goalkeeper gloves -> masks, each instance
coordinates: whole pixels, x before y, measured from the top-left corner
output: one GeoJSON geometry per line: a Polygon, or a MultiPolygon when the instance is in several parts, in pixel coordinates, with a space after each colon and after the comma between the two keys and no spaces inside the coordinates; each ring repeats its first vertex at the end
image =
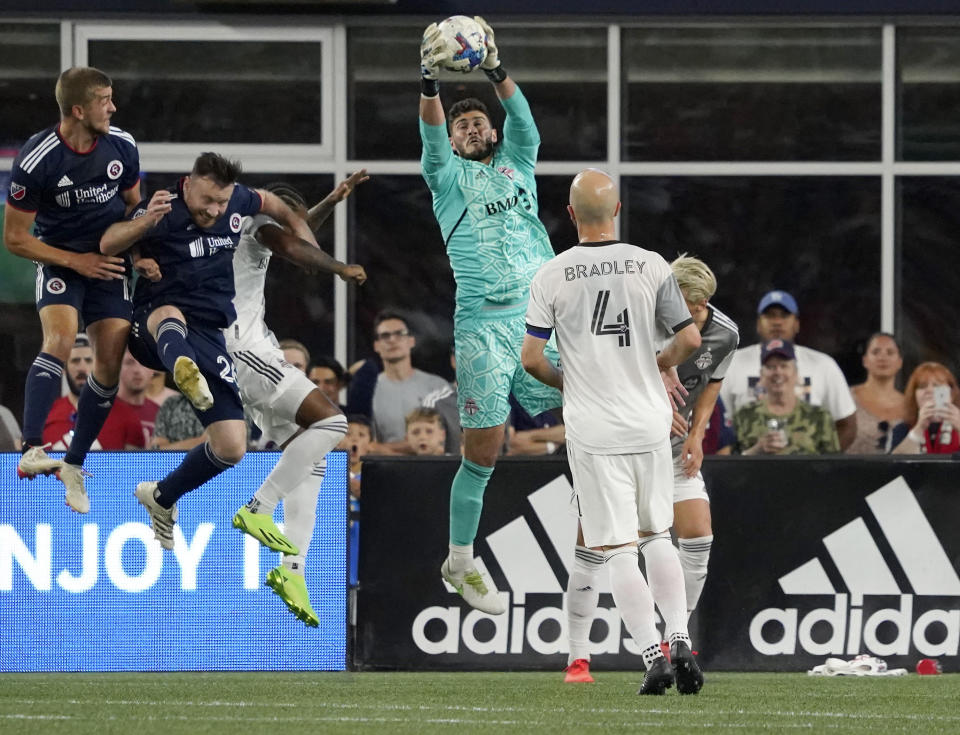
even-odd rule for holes
{"type": "Polygon", "coordinates": [[[497,47],[495,43],[494,32],[492,28],[482,16],[474,16],[474,19],[484,32],[487,52],[485,60],[481,63],[481,67],[488,78],[491,82],[498,83],[504,81],[507,75],[500,62],[497,47]]]}
{"type": "Polygon", "coordinates": [[[421,93],[427,97],[436,97],[439,93],[439,67],[442,60],[449,53],[437,23],[433,23],[425,29],[421,45],[421,93]]]}

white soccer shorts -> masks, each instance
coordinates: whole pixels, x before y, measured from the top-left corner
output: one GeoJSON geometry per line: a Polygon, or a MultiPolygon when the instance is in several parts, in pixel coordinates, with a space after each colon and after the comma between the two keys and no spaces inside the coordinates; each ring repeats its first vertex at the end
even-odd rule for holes
{"type": "Polygon", "coordinates": [[[679,455],[673,459],[673,479],[674,486],[673,497],[673,503],[696,499],[700,499],[709,503],[709,498],[706,489],[702,474],[699,470],[695,476],[691,477],[687,477],[684,472],[679,455]]]}
{"type": "Polygon", "coordinates": [[[638,541],[638,531],[662,532],[669,529],[673,522],[673,479],[671,449],[668,439],[657,449],[646,453],[606,455],[592,454],[578,448],[567,439],[567,451],[585,545],[589,547],[612,546],[638,541]]]}
{"type": "Polygon", "coordinates": [[[230,353],[236,366],[238,385],[243,403],[254,421],[263,433],[263,443],[271,441],[280,446],[292,437],[300,428],[295,422],[297,411],[310,392],[317,389],[304,373],[284,360],[282,351],[278,349],[253,351],[241,350],[230,353]]]}

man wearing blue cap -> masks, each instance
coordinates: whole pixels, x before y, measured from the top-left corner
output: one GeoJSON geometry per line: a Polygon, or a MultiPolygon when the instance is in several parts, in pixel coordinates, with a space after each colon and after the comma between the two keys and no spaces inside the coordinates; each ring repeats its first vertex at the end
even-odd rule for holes
{"type": "MultiPolygon", "coordinates": [[[[842,451],[852,443],[856,435],[855,406],[845,379],[835,360],[827,354],[799,345],[794,345],[798,376],[797,384],[800,397],[810,404],[823,407],[834,419],[842,451]]],[[[758,399],[762,389],[759,384],[761,369],[761,342],[737,350],[723,383],[720,396],[729,415],[733,416],[741,408],[758,399]]],[[[800,329],[799,310],[796,300],[790,293],[780,290],[773,290],[764,295],[758,304],[756,330],[762,342],[778,339],[793,343],[800,329]]]]}

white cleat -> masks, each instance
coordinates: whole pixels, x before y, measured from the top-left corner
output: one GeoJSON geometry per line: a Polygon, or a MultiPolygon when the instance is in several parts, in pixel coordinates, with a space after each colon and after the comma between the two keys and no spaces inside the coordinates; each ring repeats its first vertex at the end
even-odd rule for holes
{"type": "Polygon", "coordinates": [[[212,407],[214,403],[214,399],[209,389],[208,384],[195,361],[185,356],[179,356],[175,362],[173,375],[175,384],[197,410],[204,411],[212,407]]]}
{"type": "Polygon", "coordinates": [[[53,474],[63,466],[62,461],[50,458],[45,452],[43,447],[37,446],[33,446],[21,455],[16,472],[21,479],[32,479],[38,475],[46,475],[53,474]]]}
{"type": "Polygon", "coordinates": [[[176,504],[169,509],[161,507],[154,497],[154,492],[157,487],[158,482],[143,482],[138,484],[134,494],[150,515],[151,525],[156,538],[164,549],[173,550],[174,546],[173,529],[178,516],[176,504]]]}
{"type": "Polygon", "coordinates": [[[441,566],[441,575],[463,598],[471,607],[492,615],[500,615],[506,611],[506,607],[499,598],[497,589],[489,575],[472,567],[461,572],[452,571],[449,557],[441,566]]]}
{"type": "Polygon", "coordinates": [[[73,510],[82,514],[89,513],[90,503],[84,484],[84,476],[89,474],[84,471],[82,467],[66,463],[62,463],[61,469],[57,470],[56,475],[65,486],[65,503],[73,510]]]}

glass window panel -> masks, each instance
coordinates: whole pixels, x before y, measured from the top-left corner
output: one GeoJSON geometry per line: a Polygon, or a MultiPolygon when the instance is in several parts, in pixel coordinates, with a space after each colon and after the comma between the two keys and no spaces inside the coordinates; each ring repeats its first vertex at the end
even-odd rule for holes
{"type": "Polygon", "coordinates": [[[649,28],[625,29],[622,56],[623,83],[622,156],[628,160],[663,161],[700,160],[816,160],[855,161],[879,159],[881,134],[881,40],[879,28],[782,28],[759,26],[751,27],[649,28]]]}
{"type": "Polygon", "coordinates": [[[118,111],[114,117],[119,125],[133,133],[139,142],[321,144],[322,44],[318,42],[216,41],[168,41],[90,40],[87,52],[90,64],[103,69],[114,78],[114,98],[118,111]]]}
{"type": "MultiPolygon", "coordinates": [[[[520,85],[531,106],[542,137],[539,160],[594,160],[606,158],[606,28],[522,28],[506,26],[496,29],[496,37],[505,68],[520,85]]],[[[419,27],[374,27],[349,29],[348,74],[350,116],[349,157],[356,159],[419,159],[420,144],[417,126],[419,95],[415,61],[423,29],[419,27]]],[[[476,96],[487,104],[498,128],[502,126],[503,115],[492,86],[478,70],[468,76],[444,72],[441,81],[441,99],[446,107],[464,97],[476,96]]]]}
{"type": "Polygon", "coordinates": [[[900,148],[899,157],[904,160],[927,161],[960,160],[960,129],[957,125],[957,113],[960,103],[960,26],[903,28],[898,30],[898,67],[899,77],[898,92],[900,133],[898,137],[900,148]]]}
{"type": "Polygon", "coordinates": [[[960,300],[957,295],[957,254],[956,234],[960,229],[960,178],[956,177],[899,178],[900,208],[902,220],[899,265],[899,280],[897,333],[901,340],[905,361],[903,375],[904,383],[918,362],[932,360],[945,364],[955,376],[960,376],[960,300]]]}
{"type": "MultiPolygon", "coordinates": [[[[325,274],[309,275],[293,264],[280,257],[272,257],[267,276],[265,294],[267,323],[279,339],[294,338],[306,345],[313,356],[334,354],[334,276],[325,274]]],[[[298,189],[304,196],[309,207],[318,202],[330,192],[334,185],[334,176],[326,174],[314,175],[270,173],[244,173],[241,178],[243,183],[252,187],[261,187],[271,182],[284,181],[298,189]]],[[[156,189],[173,187],[181,174],[149,172],[145,175],[141,187],[141,194],[147,199],[156,189]]],[[[333,215],[317,233],[318,245],[333,256],[334,248],[333,215]]]]}
{"type": "Polygon", "coordinates": [[[622,197],[624,204],[624,239],[657,252],[669,261],[683,252],[702,258],[715,272],[718,282],[715,304],[739,324],[742,346],[755,343],[756,306],[762,294],[776,287],[790,291],[798,300],[802,327],[797,342],[833,355],[850,380],[861,375],[857,345],[880,327],[880,181],[874,177],[756,177],[624,178],[622,197]]]}
{"type": "Polygon", "coordinates": [[[54,94],[55,85],[60,71],[60,29],[58,24],[22,23],[0,23],[0,107],[4,124],[0,125],[0,157],[13,157],[30,136],[57,122],[60,117],[54,94]]]}

